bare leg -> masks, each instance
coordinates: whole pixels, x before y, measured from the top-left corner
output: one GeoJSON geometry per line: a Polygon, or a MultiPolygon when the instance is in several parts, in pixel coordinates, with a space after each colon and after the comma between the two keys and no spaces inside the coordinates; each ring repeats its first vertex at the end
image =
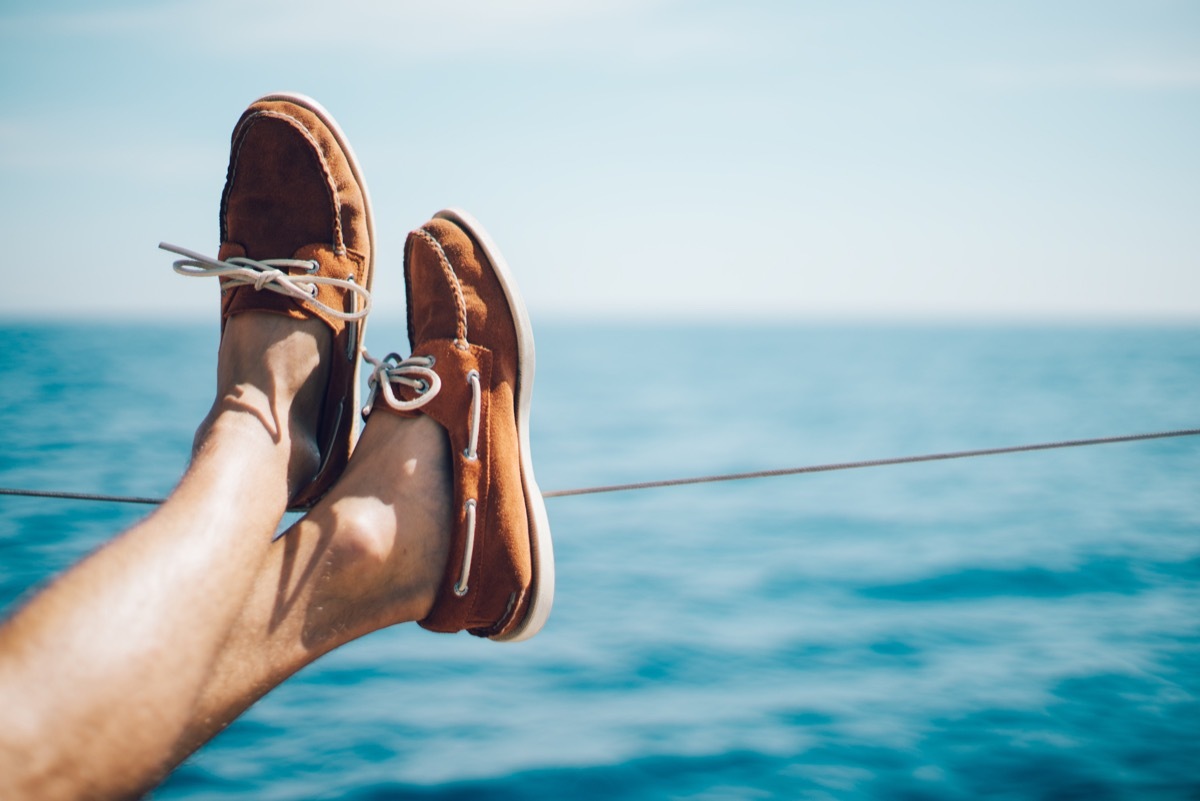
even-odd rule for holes
{"type": "Polygon", "coordinates": [[[345,472],[330,494],[274,544],[260,570],[260,576],[196,706],[192,726],[179,744],[177,759],[182,760],[265,693],[326,652],[379,628],[424,618],[432,606],[448,555],[451,517],[448,445],[444,431],[427,417],[405,418],[379,411],[372,416],[345,472]]]}
{"type": "Polygon", "coordinates": [[[171,764],[178,739],[188,733],[196,705],[268,554],[273,533],[292,493],[312,476],[317,462],[313,430],[326,379],[320,354],[329,351],[329,329],[319,321],[296,322],[277,315],[250,313],[230,318],[220,347],[217,400],[197,435],[192,463],[177,488],[158,510],[55,581],[0,629],[0,701],[5,707],[5,725],[0,728],[0,798],[110,798],[135,794],[153,785],[171,764]]]}
{"type": "MultiPolygon", "coordinates": [[[[410,289],[410,321],[419,320],[432,348],[444,349],[439,357],[415,354],[410,360],[375,364],[401,393],[429,393],[409,402],[421,410],[418,418],[393,415],[389,408],[405,413],[405,405],[382,395],[345,472],[328,496],[275,545],[196,707],[195,719],[176,755],[181,758],[282,680],[332,648],[381,627],[412,620],[453,630],[447,621],[485,636],[517,623],[506,632],[533,635],[544,622],[554,590],[548,523],[526,499],[532,472],[520,463],[520,437],[499,418],[475,419],[485,445],[489,491],[498,490],[494,507],[477,501],[478,493],[456,504],[466,468],[478,443],[467,432],[477,403],[464,390],[487,369],[458,361],[471,346],[450,338],[467,331],[497,347],[486,352],[515,378],[523,361],[532,370],[532,341],[522,341],[514,286],[503,289],[496,250],[474,245],[482,229],[463,212],[447,212],[410,237],[405,263],[406,284],[410,289]],[[452,551],[466,563],[452,586],[445,573],[452,551]],[[446,615],[447,589],[470,606],[446,615]],[[483,506],[484,536],[476,537],[476,522],[470,512],[483,506]],[[510,613],[524,607],[526,617],[515,622],[510,613]],[[523,545],[530,548],[525,565],[519,560],[523,545]],[[466,296],[477,306],[468,314],[466,296]],[[471,581],[461,578],[473,567],[471,581]],[[504,507],[508,521],[496,512],[504,507]]],[[[498,380],[488,396],[519,421],[511,384],[498,380]]]]}

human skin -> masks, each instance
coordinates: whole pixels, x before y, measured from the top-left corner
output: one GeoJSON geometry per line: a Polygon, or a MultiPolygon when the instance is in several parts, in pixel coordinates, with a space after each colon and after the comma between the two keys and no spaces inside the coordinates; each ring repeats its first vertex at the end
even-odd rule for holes
{"type": "Polygon", "coordinates": [[[219,348],[216,399],[196,435],[192,461],[177,487],[153,513],[53,581],[0,627],[0,698],[6,719],[0,729],[0,799],[122,799],[141,795],[262,695],[317,657],[372,630],[424,617],[432,606],[449,547],[451,493],[445,432],[427,418],[373,414],[339,483],[282,537],[273,537],[290,499],[314,474],[320,461],[315,437],[331,342],[330,330],[320,322],[252,311],[229,318],[219,348]]]}

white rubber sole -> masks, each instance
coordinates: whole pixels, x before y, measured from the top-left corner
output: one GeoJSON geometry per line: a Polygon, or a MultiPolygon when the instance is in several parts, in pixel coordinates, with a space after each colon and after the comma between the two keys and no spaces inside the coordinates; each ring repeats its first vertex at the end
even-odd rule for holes
{"type": "Polygon", "coordinates": [[[506,261],[493,241],[478,221],[461,209],[452,208],[438,212],[433,218],[447,220],[459,226],[483,249],[494,269],[505,293],[516,328],[518,348],[518,369],[515,405],[519,442],[519,455],[522,479],[529,520],[533,569],[532,597],[524,620],[512,631],[504,635],[491,638],[497,641],[514,642],[528,639],[540,631],[550,615],[555,589],[555,573],[552,540],[544,501],[534,475],[529,442],[529,417],[535,368],[535,347],[528,313],[506,261]]]}
{"type": "MultiPolygon", "coordinates": [[[[306,109],[314,114],[329,128],[338,144],[345,154],[355,179],[362,193],[370,247],[366,288],[369,292],[372,288],[375,271],[376,238],[369,190],[355,153],[341,128],[331,114],[315,99],[299,93],[277,92],[260,97],[256,102],[286,101],[306,109]]],[[[351,414],[351,448],[355,445],[361,430],[361,416],[360,369],[368,315],[356,324],[354,353],[346,355],[353,360],[353,386],[351,392],[351,404],[342,414],[351,414]]]]}

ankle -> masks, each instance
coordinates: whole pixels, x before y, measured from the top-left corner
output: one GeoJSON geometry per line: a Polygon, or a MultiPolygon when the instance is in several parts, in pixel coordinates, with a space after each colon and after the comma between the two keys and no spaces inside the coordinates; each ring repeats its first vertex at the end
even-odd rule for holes
{"type": "Polygon", "coordinates": [[[255,387],[274,403],[294,400],[299,407],[319,405],[328,372],[328,354],[332,345],[332,332],[323,322],[313,319],[298,320],[281,315],[259,312],[250,312],[230,317],[223,333],[218,356],[218,397],[237,392],[246,385],[255,387]]]}
{"type": "Polygon", "coordinates": [[[318,320],[296,320],[282,315],[250,312],[229,318],[220,344],[216,399],[195,437],[193,452],[198,453],[212,437],[227,434],[254,439],[265,436],[267,442],[281,454],[281,463],[291,496],[312,479],[321,463],[317,429],[328,376],[327,354],[332,343],[329,328],[318,320]]]}
{"type": "Polygon", "coordinates": [[[310,515],[310,521],[327,533],[328,544],[324,559],[329,571],[319,590],[321,608],[354,608],[356,618],[366,620],[370,629],[425,618],[430,611],[442,580],[449,551],[452,497],[445,435],[437,425],[426,418],[406,419],[383,413],[368,425],[351,462],[331,498],[310,515]]]}
{"type": "Polygon", "coordinates": [[[330,575],[340,577],[342,581],[331,581],[328,586],[353,596],[357,609],[376,618],[377,627],[424,618],[433,604],[444,563],[439,557],[439,538],[433,526],[418,515],[401,515],[397,506],[372,497],[347,497],[340,500],[330,509],[335,533],[329,555],[330,575]]]}

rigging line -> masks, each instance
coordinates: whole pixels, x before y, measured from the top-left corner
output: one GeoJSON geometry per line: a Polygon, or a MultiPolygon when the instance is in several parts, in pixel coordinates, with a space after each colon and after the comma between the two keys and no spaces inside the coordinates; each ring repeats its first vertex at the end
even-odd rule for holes
{"type": "MultiPolygon", "coordinates": [[[[543,498],[553,498],[699,484],[836,471],[1027,452],[1194,436],[1200,435],[1200,428],[1136,434],[949,452],[798,467],[610,485],[543,492],[543,498]]],[[[143,497],[23,489],[0,487],[0,495],[151,505],[161,504],[164,499],[143,497]]]]}
{"type": "Polygon", "coordinates": [[[43,498],[136,504],[157,505],[162,503],[164,499],[132,496],[121,496],[98,494],[6,488],[0,487],[0,495],[18,496],[43,498]]]}
{"type": "Polygon", "coordinates": [[[890,458],[728,474],[632,483],[543,492],[543,497],[550,498],[720,482],[836,471],[905,464],[1087,446],[1200,435],[1200,429],[1183,430],[1137,434],[962,451],[890,458]]]}

